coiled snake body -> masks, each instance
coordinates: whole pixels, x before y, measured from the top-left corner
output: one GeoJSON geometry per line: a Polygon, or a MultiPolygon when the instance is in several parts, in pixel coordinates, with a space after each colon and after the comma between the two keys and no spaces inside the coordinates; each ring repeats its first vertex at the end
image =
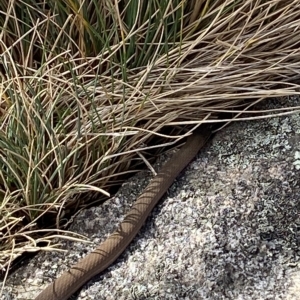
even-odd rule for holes
{"type": "Polygon", "coordinates": [[[206,142],[212,133],[205,127],[206,131],[197,132],[188,138],[184,146],[178,151],[171,158],[161,169],[157,175],[153,179],[144,191],[138,198],[116,231],[112,234],[92,252],[63,274],[39,294],[35,300],[66,300],[88,281],[94,276],[98,274],[104,270],[116,260],[136,235],[144,223],[147,217],[160,199],[170,186],[178,175],[196,155],[206,142]]]}

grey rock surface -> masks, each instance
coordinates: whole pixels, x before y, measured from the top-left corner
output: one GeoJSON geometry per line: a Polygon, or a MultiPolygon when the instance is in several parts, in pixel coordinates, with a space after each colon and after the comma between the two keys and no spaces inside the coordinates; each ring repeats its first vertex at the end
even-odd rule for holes
{"type": "MultiPolygon", "coordinates": [[[[215,135],[213,139],[173,184],[168,193],[154,210],[141,231],[121,257],[108,270],[85,285],[74,299],[228,299],[300,299],[300,114],[286,116],[260,120],[234,123],[215,135]]],[[[89,252],[112,232],[136,198],[150,179],[150,173],[145,171],[140,173],[124,184],[117,195],[103,205],[83,211],[76,218],[70,230],[87,235],[94,243],[90,245],[63,241],[62,248],[67,249],[67,253],[41,253],[8,278],[1,299],[33,299],[42,289],[62,272],[89,252]]],[[[297,97],[285,98],[286,106],[299,105],[300,101],[297,97]]],[[[270,101],[268,107],[275,107],[279,103],[270,101]]]]}

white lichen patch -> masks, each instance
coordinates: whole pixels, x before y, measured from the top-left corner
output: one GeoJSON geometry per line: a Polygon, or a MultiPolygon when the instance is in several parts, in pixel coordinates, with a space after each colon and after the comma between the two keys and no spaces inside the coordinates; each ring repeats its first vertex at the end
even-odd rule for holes
{"type": "Polygon", "coordinates": [[[296,169],[299,170],[300,170],[300,151],[296,150],[298,151],[295,151],[294,157],[294,161],[293,163],[296,169]]]}

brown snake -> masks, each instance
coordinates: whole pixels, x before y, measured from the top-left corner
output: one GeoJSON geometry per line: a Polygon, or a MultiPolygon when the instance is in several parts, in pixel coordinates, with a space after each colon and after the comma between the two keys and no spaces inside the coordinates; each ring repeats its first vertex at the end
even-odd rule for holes
{"type": "Polygon", "coordinates": [[[196,155],[210,137],[211,131],[204,127],[206,132],[198,131],[188,138],[184,146],[172,156],[170,160],[165,164],[138,198],[131,209],[127,214],[117,230],[113,233],[93,251],[75,265],[65,272],[38,295],[35,300],[66,300],[88,281],[93,277],[103,271],[117,259],[136,235],[144,223],[147,217],[160,199],[170,186],[178,175],[196,155]]]}

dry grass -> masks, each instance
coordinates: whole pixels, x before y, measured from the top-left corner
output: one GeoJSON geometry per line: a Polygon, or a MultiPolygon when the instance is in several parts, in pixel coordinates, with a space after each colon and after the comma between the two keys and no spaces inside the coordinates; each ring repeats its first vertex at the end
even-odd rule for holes
{"type": "MultiPolygon", "coordinates": [[[[298,80],[300,72],[299,47],[300,1],[225,0],[205,1],[149,1],[145,4],[139,1],[80,1],[54,1],[25,3],[12,1],[0,1],[1,32],[0,37],[0,69],[1,73],[0,100],[0,181],[1,219],[0,262],[2,269],[9,269],[11,262],[26,251],[49,250],[54,249],[53,238],[61,235],[69,212],[74,213],[84,198],[92,192],[97,194],[98,200],[107,198],[110,187],[117,184],[120,175],[128,174],[146,159],[144,154],[150,148],[149,140],[153,135],[162,136],[166,145],[173,144],[184,136],[180,128],[188,127],[190,131],[203,122],[216,122],[216,117],[223,112],[232,112],[240,121],[247,110],[265,98],[299,94],[298,80]],[[174,127],[173,135],[163,134],[161,128],[174,127]]],[[[289,108],[275,113],[287,114],[300,108],[289,108]]],[[[258,113],[264,117],[272,112],[252,112],[254,119],[258,113]]],[[[83,238],[69,233],[64,238],[83,238]]],[[[150,147],[159,149],[163,146],[159,142],[150,147]]]]}

